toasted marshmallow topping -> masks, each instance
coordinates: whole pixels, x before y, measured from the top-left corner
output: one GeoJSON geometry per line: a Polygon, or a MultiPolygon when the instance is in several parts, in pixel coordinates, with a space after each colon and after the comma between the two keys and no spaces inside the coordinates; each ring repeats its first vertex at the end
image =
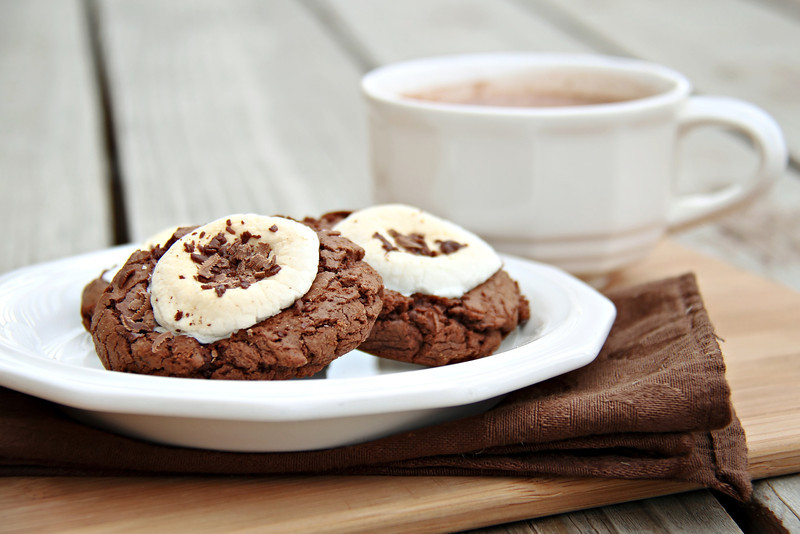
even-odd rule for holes
{"type": "Polygon", "coordinates": [[[174,333],[192,336],[202,343],[208,343],[228,337],[235,331],[249,327],[280,312],[291,305],[308,291],[317,274],[319,259],[319,238],[311,228],[290,219],[247,214],[228,216],[199,227],[175,243],[158,261],[150,280],[151,302],[157,324],[174,333]]]}
{"type": "Polygon", "coordinates": [[[451,298],[458,298],[487,280],[502,267],[502,261],[493,248],[476,235],[457,225],[413,207],[397,204],[390,204],[371,207],[352,213],[333,228],[365,249],[365,259],[383,278],[385,287],[407,296],[419,293],[451,298]]]}

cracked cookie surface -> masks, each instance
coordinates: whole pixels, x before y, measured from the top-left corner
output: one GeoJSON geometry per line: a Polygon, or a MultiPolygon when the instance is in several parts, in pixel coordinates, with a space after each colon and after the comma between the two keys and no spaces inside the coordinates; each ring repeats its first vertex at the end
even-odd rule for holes
{"type": "MultiPolygon", "coordinates": [[[[383,307],[369,337],[358,349],[380,357],[429,366],[438,366],[462,362],[488,356],[496,351],[505,337],[530,318],[530,305],[517,284],[499,265],[492,266],[481,282],[455,297],[443,296],[417,291],[410,295],[387,286],[384,290],[383,307]]],[[[415,242],[407,243],[403,238],[408,236],[386,232],[375,239],[377,253],[383,261],[376,268],[382,273],[381,265],[390,263],[393,258],[407,259],[397,250],[414,246],[415,242]]],[[[342,221],[352,220],[352,213],[343,211],[325,214],[317,221],[305,221],[318,227],[339,229],[342,221]]],[[[411,280],[423,278],[412,269],[437,269],[437,262],[406,262],[401,274],[411,280]]],[[[467,247],[477,248],[475,241],[464,241],[462,232],[452,234],[457,243],[467,243],[467,247]]],[[[368,228],[361,234],[369,238],[372,234],[372,228],[368,228]]],[[[434,246],[438,241],[428,239],[434,246]]]]}
{"type": "Polygon", "coordinates": [[[155,375],[218,379],[286,379],[313,375],[339,356],[356,348],[366,339],[382,306],[382,281],[376,271],[363,261],[363,250],[347,239],[325,230],[319,230],[320,247],[318,270],[310,289],[293,304],[277,314],[220,340],[205,344],[190,336],[174,334],[160,327],[154,317],[148,286],[152,272],[158,260],[169,246],[134,252],[99,298],[92,317],[91,332],[98,355],[106,368],[118,371],[155,375]]]}
{"type": "Polygon", "coordinates": [[[369,337],[358,349],[381,357],[428,366],[438,366],[472,360],[490,355],[496,351],[504,338],[518,326],[529,319],[529,303],[521,294],[517,283],[502,269],[485,282],[457,299],[420,294],[405,296],[395,291],[385,290],[382,310],[369,337]]]}

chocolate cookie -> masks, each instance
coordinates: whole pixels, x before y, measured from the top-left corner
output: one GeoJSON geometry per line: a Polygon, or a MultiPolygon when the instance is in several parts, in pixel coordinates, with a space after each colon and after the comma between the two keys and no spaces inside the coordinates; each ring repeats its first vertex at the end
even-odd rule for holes
{"type": "Polygon", "coordinates": [[[110,282],[101,275],[86,285],[82,293],[81,304],[81,308],[80,312],[83,326],[87,331],[91,332],[91,328],[92,318],[97,304],[105,289],[109,287],[110,282]]]}
{"type": "Polygon", "coordinates": [[[347,239],[328,231],[316,231],[319,241],[319,262],[317,272],[309,290],[292,305],[275,315],[214,342],[202,343],[188,335],[177,334],[160,327],[155,320],[149,284],[158,260],[165,254],[167,247],[135,251],[99,298],[92,317],[91,332],[98,355],[106,368],[118,371],[155,375],[218,379],[286,379],[313,375],[337,357],[357,347],[366,339],[381,308],[382,283],[379,275],[363,260],[363,250],[347,239]]]}
{"type": "Polygon", "coordinates": [[[367,249],[365,260],[371,263],[383,277],[385,285],[382,310],[368,338],[358,349],[380,357],[429,366],[438,366],[466,361],[492,355],[506,336],[530,317],[529,303],[521,293],[518,285],[502,268],[501,260],[488,245],[475,236],[452,224],[410,207],[392,205],[369,208],[354,215],[366,212],[361,219],[354,221],[350,212],[329,213],[312,223],[324,228],[335,228],[367,249]],[[463,273],[478,263],[484,263],[483,273],[463,273]],[[449,258],[466,252],[471,253],[454,264],[449,258]],[[454,271],[463,279],[458,281],[452,280],[454,271]],[[425,284],[432,289],[427,291],[418,288],[425,284]],[[437,274],[422,270],[443,270],[437,274]],[[344,220],[355,224],[342,225],[344,220]],[[431,293],[440,289],[440,295],[431,293]]]}
{"type": "MultiPolygon", "coordinates": [[[[95,279],[86,285],[82,293],[81,302],[81,314],[82,324],[87,331],[91,332],[91,327],[92,319],[97,304],[104,290],[110,286],[110,279],[105,276],[112,270],[109,269],[104,271],[95,279]]],[[[153,249],[157,247],[163,249],[157,254],[161,254],[179,239],[196,228],[196,226],[179,227],[160,233],[162,234],[169,233],[159,240],[157,235],[145,243],[144,248],[148,250],[153,249]]]]}
{"type": "Polygon", "coordinates": [[[405,296],[395,291],[384,290],[383,308],[368,338],[358,349],[385,358],[429,366],[438,366],[466,361],[490,355],[497,350],[502,340],[519,325],[526,322],[530,317],[529,304],[519,291],[518,284],[502,269],[486,281],[460,298],[454,299],[416,293],[410,296],[405,296]]]}

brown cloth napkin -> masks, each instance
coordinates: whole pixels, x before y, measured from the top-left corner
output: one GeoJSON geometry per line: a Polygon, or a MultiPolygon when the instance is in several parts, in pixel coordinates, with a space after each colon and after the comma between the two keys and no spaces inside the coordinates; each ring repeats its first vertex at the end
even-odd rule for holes
{"type": "Polygon", "coordinates": [[[0,387],[0,475],[238,474],[319,473],[335,474],[532,476],[539,474],[636,479],[664,479],[685,481],[717,490],[740,500],[749,500],[751,489],[744,432],[733,412],[723,359],[693,274],[611,292],[618,314],[610,335],[598,358],[585,367],[508,395],[499,405],[483,414],[362,444],[320,451],[289,453],[232,453],[157,445],[92,428],[68,418],[54,404],[0,387]]]}

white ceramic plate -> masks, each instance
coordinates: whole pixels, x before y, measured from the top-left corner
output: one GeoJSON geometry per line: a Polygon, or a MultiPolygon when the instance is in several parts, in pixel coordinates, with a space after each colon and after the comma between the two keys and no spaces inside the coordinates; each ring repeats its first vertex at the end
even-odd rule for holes
{"type": "Polygon", "coordinates": [[[106,371],[95,354],[91,339],[81,326],[79,312],[82,288],[103,270],[124,261],[133,249],[128,245],[25,268],[0,277],[0,385],[58,403],[76,417],[106,429],[165,444],[233,451],[277,451],[310,450],[353,444],[481,412],[496,404],[504,394],[586,365],[595,358],[607,336],[616,313],[612,303],[586,284],[555,268],[512,257],[504,257],[506,270],[516,279],[531,303],[532,320],[507,338],[496,354],[486,358],[434,369],[389,362],[354,350],[333,362],[324,372],[314,378],[288,381],[215,381],[138,375],[106,371]]]}

